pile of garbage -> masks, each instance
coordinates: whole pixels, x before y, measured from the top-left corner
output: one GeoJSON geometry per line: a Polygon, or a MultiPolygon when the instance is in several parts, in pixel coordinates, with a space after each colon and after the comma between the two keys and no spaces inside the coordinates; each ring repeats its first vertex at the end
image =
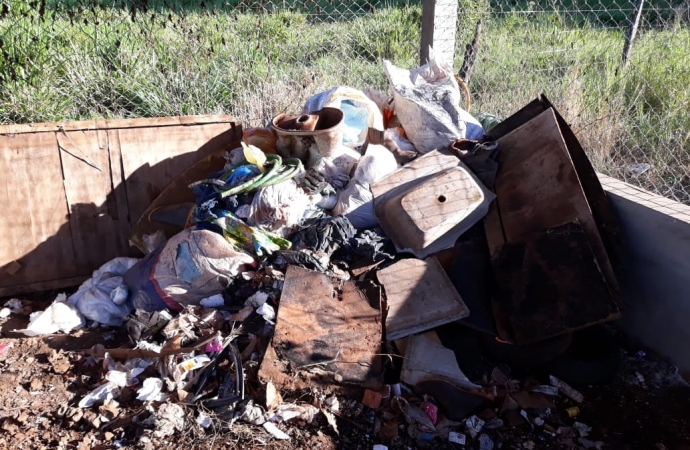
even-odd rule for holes
{"type": "MultiPolygon", "coordinates": [[[[93,347],[79,359],[101,377],[75,408],[94,411],[102,424],[118,420],[121,402],[147,405],[132,419],[159,438],[183,431],[192,416],[201,428],[230,429],[238,422],[264,428],[266,439],[290,440],[288,422],[307,424],[324,419],[337,434],[339,421],[364,415],[373,426],[372,446],[379,450],[403,437],[424,446],[438,440],[489,450],[500,447],[506,429],[541,430],[570,445],[599,449],[602,443],[591,439],[588,426],[577,421],[584,396],[559,377],[573,373],[548,363],[568,353],[577,331],[618,317],[614,237],[587,160],[566,124],[544,96],[504,122],[485,114],[478,120],[461,108],[459,83],[449,65],[435,60],[410,72],[385,62],[391,93],[337,87],[309,98],[298,115],[278,114],[266,128],[245,129],[241,146],[227,153],[225,166],[190,185],[196,203],[172,205],[142,218],[162,217],[179,232],[132,237],[146,255],[141,259],[120,257],[102,266],[71,296],[60,295],[47,310],[32,313],[28,328],[18,331],[33,337],[88,326],[124,327],[132,344],[119,348],[93,347]],[[544,369],[536,375],[511,375],[511,365],[544,369]]],[[[522,448],[540,447],[525,437],[522,448]]]]}

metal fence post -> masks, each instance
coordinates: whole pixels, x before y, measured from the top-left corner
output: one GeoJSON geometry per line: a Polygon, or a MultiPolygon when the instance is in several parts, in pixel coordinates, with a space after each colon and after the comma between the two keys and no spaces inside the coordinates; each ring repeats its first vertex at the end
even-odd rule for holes
{"type": "Polygon", "coordinates": [[[422,11],[421,44],[420,42],[420,62],[422,65],[429,61],[429,47],[433,48],[436,58],[446,61],[452,65],[454,61],[455,53],[455,42],[458,8],[458,0],[423,0],[422,11]]]}

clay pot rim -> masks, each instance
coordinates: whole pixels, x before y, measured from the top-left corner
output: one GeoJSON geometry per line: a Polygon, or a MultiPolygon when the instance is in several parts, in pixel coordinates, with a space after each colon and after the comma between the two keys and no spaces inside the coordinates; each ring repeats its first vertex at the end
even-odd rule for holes
{"type": "Polygon", "coordinates": [[[320,110],[311,112],[306,114],[316,114],[320,111],[327,110],[332,110],[336,114],[340,114],[340,119],[336,124],[329,128],[321,130],[306,131],[298,130],[290,130],[282,128],[276,125],[277,120],[286,117],[300,117],[302,114],[294,116],[289,116],[285,113],[282,113],[274,117],[271,122],[271,127],[277,131],[275,132],[297,136],[311,136],[331,133],[341,125],[344,121],[344,114],[340,109],[331,107],[325,107],[320,110]]]}

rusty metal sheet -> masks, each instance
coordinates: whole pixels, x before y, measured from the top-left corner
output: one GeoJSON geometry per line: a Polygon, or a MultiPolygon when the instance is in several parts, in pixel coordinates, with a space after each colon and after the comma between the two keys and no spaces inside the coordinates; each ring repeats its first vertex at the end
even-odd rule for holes
{"type": "Polygon", "coordinates": [[[492,302],[498,332],[502,338],[520,343],[532,342],[617,317],[616,292],[617,283],[605,248],[553,109],[548,109],[499,139],[499,169],[495,185],[497,201],[486,217],[485,228],[496,277],[502,293],[492,302]]]}
{"type": "Polygon", "coordinates": [[[285,281],[277,316],[275,333],[272,344],[278,357],[289,362],[291,371],[318,367],[341,376],[344,383],[362,384],[372,379],[379,379],[382,373],[380,360],[382,331],[380,310],[371,305],[377,300],[368,298],[355,282],[335,280],[322,273],[291,265],[286,272],[285,281]]]}
{"type": "Polygon", "coordinates": [[[551,229],[523,242],[503,244],[494,264],[500,295],[493,298],[493,309],[501,335],[519,344],[524,344],[578,329],[590,325],[614,319],[619,316],[617,305],[601,272],[584,230],[575,221],[551,229]]]}
{"type": "Polygon", "coordinates": [[[405,259],[397,262],[377,272],[378,279],[384,288],[388,305],[388,311],[386,321],[386,338],[390,341],[431,329],[444,324],[467,317],[470,312],[437,259],[432,257],[425,260],[411,259],[405,259]]]}

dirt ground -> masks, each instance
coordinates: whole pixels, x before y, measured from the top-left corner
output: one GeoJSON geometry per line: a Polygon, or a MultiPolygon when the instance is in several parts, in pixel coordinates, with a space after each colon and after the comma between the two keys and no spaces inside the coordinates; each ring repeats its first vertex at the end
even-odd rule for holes
{"type": "MultiPolygon", "coordinates": [[[[124,389],[115,408],[95,407],[81,409],[76,406],[84,395],[102,382],[103,370],[80,351],[98,344],[113,348],[124,345],[128,340],[122,329],[102,328],[80,330],[69,335],[27,338],[11,331],[26,326],[28,316],[13,314],[0,320],[0,448],[25,449],[149,449],[174,448],[197,449],[226,448],[250,449],[259,448],[284,449],[373,449],[375,444],[384,444],[390,449],[430,448],[435,449],[571,449],[576,448],[690,450],[690,389],[671,364],[652,352],[634,345],[619,335],[622,357],[620,370],[612,383],[600,386],[576,386],[585,399],[576,418],[565,417],[564,409],[574,406],[569,400],[559,399],[555,409],[537,414],[527,411],[530,421],[512,426],[508,421],[502,426],[481,431],[489,438],[472,440],[468,434],[466,446],[448,442],[446,433],[433,438],[408,435],[405,419],[392,412],[386,400],[380,410],[373,410],[360,403],[361,398],[338,397],[340,407],[334,415],[338,433],[328,424],[325,415],[318,415],[311,424],[301,421],[279,425],[291,438],[284,441],[275,440],[261,427],[237,421],[229,428],[227,422],[213,421],[211,426],[204,429],[196,423],[197,411],[193,406],[185,407],[186,421],[168,437],[156,434],[161,424],[152,419],[161,412],[161,404],[147,405],[135,399],[135,388],[124,389]],[[592,427],[585,437],[572,434],[575,421],[592,427]]],[[[331,394],[328,386],[315,386],[309,389],[292,393],[283,393],[283,400],[313,404],[331,394]]],[[[488,423],[495,423],[496,408],[491,406],[478,412],[488,423]]],[[[464,423],[445,422],[446,428],[467,434],[464,423]]],[[[35,301],[30,304],[37,311],[50,301],[35,301]]],[[[247,389],[252,392],[251,377],[247,389]]]]}

